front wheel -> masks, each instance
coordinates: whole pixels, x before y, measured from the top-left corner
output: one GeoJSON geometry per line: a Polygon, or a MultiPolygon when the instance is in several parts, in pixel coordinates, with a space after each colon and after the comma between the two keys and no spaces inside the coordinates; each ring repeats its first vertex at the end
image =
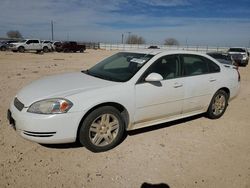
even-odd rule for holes
{"type": "Polygon", "coordinates": [[[78,136],[79,142],[91,151],[96,152],[101,152],[109,150],[113,148],[120,143],[121,140],[123,136],[125,128],[123,119],[122,118],[120,113],[116,108],[109,106],[105,106],[97,109],[90,113],[83,122],[79,130],[78,136]]]}
{"type": "Polygon", "coordinates": [[[22,46],[21,45],[18,49],[19,52],[24,53],[25,52],[25,48],[22,46]]]}
{"type": "Polygon", "coordinates": [[[221,117],[224,113],[227,107],[228,103],[228,99],[229,97],[227,93],[223,90],[220,90],[216,92],[211,101],[209,107],[207,111],[207,114],[208,118],[213,119],[217,119],[221,117]]]}

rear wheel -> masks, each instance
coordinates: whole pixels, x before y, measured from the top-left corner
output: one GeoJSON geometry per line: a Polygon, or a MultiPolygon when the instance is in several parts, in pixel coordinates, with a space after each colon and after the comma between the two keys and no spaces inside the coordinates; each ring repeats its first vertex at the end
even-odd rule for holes
{"type": "Polygon", "coordinates": [[[46,52],[50,52],[49,51],[48,47],[44,46],[46,47],[43,47],[43,52],[48,53],[46,52]]]}
{"type": "Polygon", "coordinates": [[[228,103],[228,99],[229,97],[227,93],[223,90],[220,90],[216,92],[211,101],[208,109],[207,114],[208,118],[213,119],[217,119],[221,117],[224,113],[227,107],[228,103]]]}
{"type": "Polygon", "coordinates": [[[115,108],[110,106],[105,106],[97,109],[90,113],[83,122],[79,130],[78,138],[80,143],[86,147],[88,149],[94,152],[101,152],[106,151],[113,148],[117,145],[118,145],[121,140],[123,136],[124,130],[124,122],[119,111],[115,108]]]}
{"type": "Polygon", "coordinates": [[[21,47],[18,47],[18,51],[22,53],[26,52],[25,51],[25,48],[23,46],[19,46],[21,47]]]}

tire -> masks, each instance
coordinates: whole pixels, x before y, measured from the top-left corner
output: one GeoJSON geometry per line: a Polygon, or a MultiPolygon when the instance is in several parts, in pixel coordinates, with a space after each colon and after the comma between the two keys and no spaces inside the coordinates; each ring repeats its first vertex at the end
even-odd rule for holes
{"type": "Polygon", "coordinates": [[[118,145],[120,142],[122,140],[125,128],[124,122],[119,111],[115,108],[110,106],[106,106],[98,108],[90,113],[84,120],[79,130],[78,135],[78,141],[88,149],[93,152],[103,152],[111,149],[118,145]]]}
{"type": "Polygon", "coordinates": [[[6,51],[8,49],[4,46],[3,45],[0,49],[2,51],[6,51]]]}
{"type": "Polygon", "coordinates": [[[214,95],[211,101],[208,109],[206,114],[208,118],[213,119],[217,119],[221,117],[224,113],[225,112],[228,105],[228,99],[229,97],[227,93],[223,90],[218,90],[214,95]]]}
{"type": "Polygon", "coordinates": [[[85,51],[82,49],[80,49],[79,52],[82,53],[85,51]]]}
{"type": "Polygon", "coordinates": [[[44,53],[48,53],[49,51],[48,47],[44,46],[46,47],[43,47],[43,51],[44,53]]]}
{"type": "Polygon", "coordinates": [[[26,52],[25,51],[25,48],[23,46],[19,46],[21,47],[18,47],[18,51],[22,53],[26,52]]]}

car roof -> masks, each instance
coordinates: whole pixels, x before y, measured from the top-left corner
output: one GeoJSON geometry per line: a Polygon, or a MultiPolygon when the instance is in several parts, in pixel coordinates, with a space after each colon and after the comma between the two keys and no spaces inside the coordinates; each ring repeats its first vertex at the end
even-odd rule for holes
{"type": "Polygon", "coordinates": [[[179,54],[188,54],[199,55],[206,56],[206,54],[204,53],[199,52],[195,51],[178,50],[172,50],[156,49],[144,49],[140,50],[127,50],[122,52],[137,53],[139,53],[152,55],[165,54],[163,55],[179,54]]]}

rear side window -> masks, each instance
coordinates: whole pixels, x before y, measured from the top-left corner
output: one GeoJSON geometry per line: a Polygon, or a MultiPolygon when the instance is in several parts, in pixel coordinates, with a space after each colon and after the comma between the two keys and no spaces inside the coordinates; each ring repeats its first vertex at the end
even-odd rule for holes
{"type": "Polygon", "coordinates": [[[215,63],[208,59],[206,59],[207,63],[208,63],[209,73],[213,73],[220,72],[220,67],[215,63]]]}
{"type": "Polygon", "coordinates": [[[187,54],[188,55],[182,55],[183,65],[183,71],[182,69],[183,76],[191,76],[204,74],[209,73],[209,69],[206,61],[205,61],[203,57],[195,55],[191,55],[187,54]]]}
{"type": "Polygon", "coordinates": [[[182,75],[185,76],[192,76],[204,74],[220,72],[220,68],[217,64],[205,57],[197,55],[193,55],[186,54],[182,55],[182,75]]]}

